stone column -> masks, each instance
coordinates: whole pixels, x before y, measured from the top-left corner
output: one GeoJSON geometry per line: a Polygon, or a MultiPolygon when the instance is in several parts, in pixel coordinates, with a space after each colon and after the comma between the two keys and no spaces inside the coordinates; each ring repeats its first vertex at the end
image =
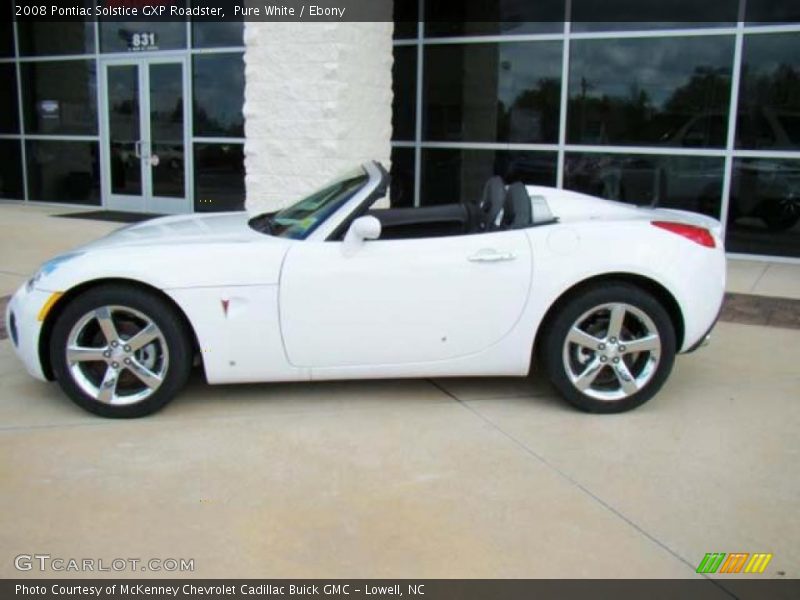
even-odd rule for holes
{"type": "Polygon", "coordinates": [[[335,23],[247,22],[245,26],[245,128],[246,208],[251,213],[277,209],[291,203],[343,171],[367,160],[380,160],[388,170],[391,150],[392,90],[392,44],[393,22],[339,22],[335,23]]]}

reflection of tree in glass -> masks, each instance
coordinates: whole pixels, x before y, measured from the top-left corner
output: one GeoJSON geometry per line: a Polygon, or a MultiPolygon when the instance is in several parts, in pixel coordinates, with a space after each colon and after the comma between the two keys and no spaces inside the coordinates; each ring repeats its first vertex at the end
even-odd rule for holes
{"type": "Polygon", "coordinates": [[[683,113],[696,113],[702,111],[726,109],[729,100],[730,78],[729,73],[726,69],[706,67],[700,67],[696,68],[688,82],[675,90],[665,104],[666,112],[683,113]]]}
{"type": "Polygon", "coordinates": [[[218,115],[210,116],[203,105],[195,101],[194,106],[194,125],[196,131],[209,132],[213,132],[217,135],[225,137],[226,136],[237,137],[241,135],[241,126],[237,123],[225,123],[215,117],[218,115]]]}
{"type": "MultiPolygon", "coordinates": [[[[643,142],[681,145],[681,141],[674,138],[677,133],[693,119],[705,115],[723,115],[727,110],[730,88],[730,73],[725,69],[698,65],[686,83],[676,88],[662,104],[655,101],[650,92],[635,81],[629,84],[627,96],[604,94],[600,96],[593,96],[588,93],[594,86],[590,79],[581,78],[581,94],[571,96],[569,103],[569,118],[570,140],[597,144],[643,142]]],[[[717,136],[708,135],[694,145],[703,146],[720,145],[717,136]]]]}
{"type": "Polygon", "coordinates": [[[524,89],[514,100],[512,106],[508,109],[500,102],[500,125],[501,139],[509,139],[514,142],[521,132],[515,131],[515,126],[519,121],[515,122],[512,116],[514,113],[524,116],[535,115],[539,132],[535,139],[558,139],[558,113],[559,109],[561,84],[559,78],[539,78],[535,88],[524,89]]]}

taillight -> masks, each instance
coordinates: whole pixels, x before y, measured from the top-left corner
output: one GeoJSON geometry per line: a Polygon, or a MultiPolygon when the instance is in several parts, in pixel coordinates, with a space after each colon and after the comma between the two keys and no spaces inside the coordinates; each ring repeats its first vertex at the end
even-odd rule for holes
{"type": "Polygon", "coordinates": [[[652,225],[682,236],[702,246],[710,248],[715,248],[716,244],[713,236],[707,229],[692,225],[682,223],[663,221],[652,221],[652,225]]]}

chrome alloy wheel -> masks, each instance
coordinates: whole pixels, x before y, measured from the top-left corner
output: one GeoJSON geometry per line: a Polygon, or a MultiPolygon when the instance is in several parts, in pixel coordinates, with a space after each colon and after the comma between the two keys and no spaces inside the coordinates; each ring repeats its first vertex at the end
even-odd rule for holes
{"type": "Polygon", "coordinates": [[[563,346],[563,365],[572,384],[582,393],[597,400],[612,401],[627,398],[642,389],[652,378],[657,370],[661,353],[661,340],[657,329],[652,319],[640,309],[625,303],[609,303],[594,307],[581,315],[570,328],[563,346]]]}
{"type": "Polygon", "coordinates": [[[66,350],[66,360],[72,378],[82,391],[98,402],[115,405],[130,405],[146,400],[161,386],[169,366],[169,353],[165,337],[157,325],[149,317],[134,309],[122,306],[102,306],[91,311],[79,319],[69,333],[66,350]]]}

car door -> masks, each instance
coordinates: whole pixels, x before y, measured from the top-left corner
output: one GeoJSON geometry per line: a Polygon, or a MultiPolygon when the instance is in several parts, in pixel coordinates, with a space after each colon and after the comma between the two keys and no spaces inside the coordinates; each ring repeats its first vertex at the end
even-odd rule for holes
{"type": "Polygon", "coordinates": [[[508,334],[519,318],[527,299],[531,277],[531,251],[527,236],[521,230],[470,235],[417,239],[368,241],[354,252],[343,253],[343,241],[298,241],[289,249],[281,272],[280,289],[280,322],[288,359],[294,366],[321,367],[392,365],[447,360],[484,350],[508,334]]]}

